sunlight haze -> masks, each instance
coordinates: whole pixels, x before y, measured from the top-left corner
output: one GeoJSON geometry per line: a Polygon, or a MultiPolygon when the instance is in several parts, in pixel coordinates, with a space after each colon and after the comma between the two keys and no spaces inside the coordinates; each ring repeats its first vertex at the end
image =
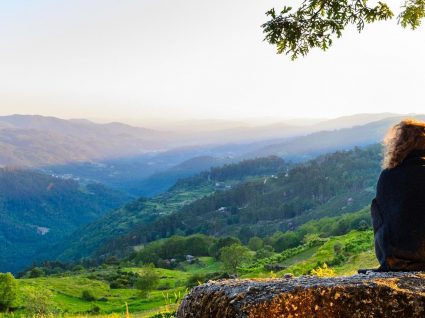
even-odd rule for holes
{"type": "MultiPolygon", "coordinates": [[[[160,120],[207,119],[286,118],[313,117],[328,118],[357,113],[393,112],[397,113],[424,112],[422,93],[425,82],[425,56],[424,27],[414,31],[402,29],[395,20],[366,27],[365,32],[359,35],[353,30],[348,31],[327,53],[315,50],[308,56],[293,62],[285,55],[276,55],[274,47],[264,42],[260,25],[266,21],[265,12],[272,7],[282,8],[285,2],[268,0],[203,1],[197,0],[173,1],[158,0],[129,1],[91,0],[93,1],[1,1],[0,6],[0,115],[8,115],[13,113],[50,115],[65,118],[89,118],[101,121],[119,120],[133,123],[160,120]]],[[[395,4],[392,9],[397,13],[399,4],[395,4]]]]}

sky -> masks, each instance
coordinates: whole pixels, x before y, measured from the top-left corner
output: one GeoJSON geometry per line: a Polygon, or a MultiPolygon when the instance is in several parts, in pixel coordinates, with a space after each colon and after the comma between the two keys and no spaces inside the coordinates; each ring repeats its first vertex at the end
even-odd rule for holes
{"type": "MultiPolygon", "coordinates": [[[[425,107],[423,96],[425,81],[425,27],[414,31],[402,29],[395,20],[370,26],[360,35],[350,28],[327,52],[315,50],[308,56],[294,62],[284,55],[277,55],[274,47],[266,43],[260,25],[266,21],[265,12],[272,7],[280,8],[291,1],[259,0],[70,0],[0,0],[0,116],[16,113],[49,115],[65,118],[82,118],[138,122],[153,120],[214,119],[237,120],[241,119],[318,117],[327,118],[360,113],[392,112],[397,113],[424,113],[425,107]]],[[[401,2],[393,1],[392,7],[397,14],[401,2]]]]}

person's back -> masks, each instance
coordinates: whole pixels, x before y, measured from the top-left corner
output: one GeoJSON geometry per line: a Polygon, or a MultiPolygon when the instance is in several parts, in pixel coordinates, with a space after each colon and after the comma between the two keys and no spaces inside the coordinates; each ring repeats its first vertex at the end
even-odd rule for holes
{"type": "Polygon", "coordinates": [[[375,248],[377,257],[381,265],[380,270],[386,271],[415,270],[425,270],[425,123],[410,120],[406,120],[395,126],[389,134],[386,141],[387,150],[384,167],[378,182],[376,198],[373,200],[371,209],[375,238],[375,248]]]}

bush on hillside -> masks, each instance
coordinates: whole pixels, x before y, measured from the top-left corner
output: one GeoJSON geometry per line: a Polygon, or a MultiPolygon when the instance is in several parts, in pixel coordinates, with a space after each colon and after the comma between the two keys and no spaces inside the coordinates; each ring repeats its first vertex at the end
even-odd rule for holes
{"type": "Polygon", "coordinates": [[[236,245],[240,245],[241,243],[239,239],[234,237],[228,236],[230,237],[224,237],[220,238],[213,244],[211,246],[209,250],[209,255],[217,259],[220,257],[221,250],[223,247],[227,247],[236,244],[236,245]]]}
{"type": "Polygon", "coordinates": [[[264,242],[260,237],[254,236],[255,237],[251,237],[248,242],[248,248],[252,250],[253,251],[257,251],[264,247],[264,242]]]}
{"type": "Polygon", "coordinates": [[[81,298],[86,301],[92,301],[96,300],[96,298],[93,293],[92,291],[88,290],[84,290],[83,289],[81,298]]]}
{"type": "Polygon", "coordinates": [[[16,299],[18,290],[18,286],[16,281],[14,277],[11,273],[0,273],[0,312],[4,311],[7,312],[14,303],[16,299]]]}
{"type": "Polygon", "coordinates": [[[152,264],[144,266],[140,275],[135,284],[135,287],[140,290],[142,296],[147,297],[150,291],[154,290],[159,284],[160,278],[159,274],[156,272],[154,267],[152,264]]]}
{"type": "Polygon", "coordinates": [[[57,309],[54,304],[53,299],[53,293],[49,290],[44,288],[42,292],[33,287],[28,287],[24,290],[25,308],[29,316],[46,316],[58,310],[57,309]]]}
{"type": "Polygon", "coordinates": [[[38,267],[33,267],[28,273],[28,277],[31,278],[36,278],[45,276],[45,273],[43,269],[38,267]]]}

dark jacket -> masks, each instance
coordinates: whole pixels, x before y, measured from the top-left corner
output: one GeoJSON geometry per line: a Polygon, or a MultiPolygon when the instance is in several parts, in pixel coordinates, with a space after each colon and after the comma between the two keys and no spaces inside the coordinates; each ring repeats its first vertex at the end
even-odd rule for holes
{"type": "Polygon", "coordinates": [[[380,269],[385,271],[416,270],[425,270],[425,150],[413,150],[400,165],[392,169],[387,169],[382,172],[378,181],[376,198],[372,202],[371,210],[375,239],[375,249],[377,257],[381,265],[380,269]]]}

